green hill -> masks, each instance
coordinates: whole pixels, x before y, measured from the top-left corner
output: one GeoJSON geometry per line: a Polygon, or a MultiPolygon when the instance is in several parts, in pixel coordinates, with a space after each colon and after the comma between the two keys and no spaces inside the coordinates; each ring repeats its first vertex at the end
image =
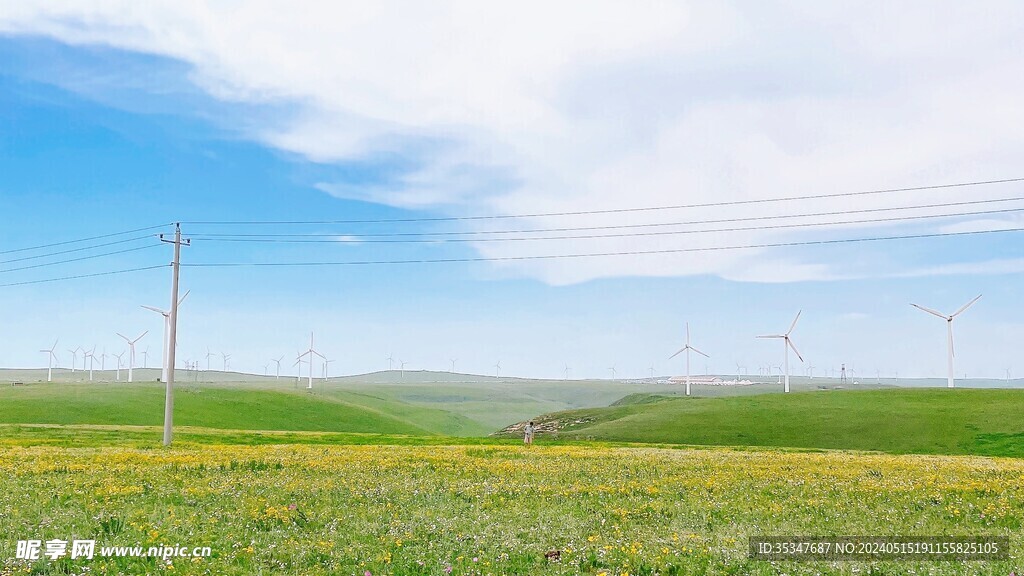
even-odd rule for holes
{"type": "Polygon", "coordinates": [[[1024,456],[1024,390],[887,389],[860,391],[829,391],[712,398],[682,398],[636,394],[607,407],[558,412],[536,418],[543,428],[557,428],[559,438],[706,445],[755,446],[873,450],[895,453],[925,453],[1024,456]]]}
{"type": "MultiPolygon", "coordinates": [[[[368,401],[356,394],[333,394],[327,397],[296,392],[228,387],[178,385],[175,397],[175,425],[246,430],[293,430],[427,435],[434,434],[478,433],[479,427],[467,419],[439,411],[392,402],[385,405],[374,398],[368,401]]],[[[109,384],[38,384],[0,388],[0,423],[79,424],[100,424],[149,426],[163,424],[164,386],[151,383],[109,384]]]]}

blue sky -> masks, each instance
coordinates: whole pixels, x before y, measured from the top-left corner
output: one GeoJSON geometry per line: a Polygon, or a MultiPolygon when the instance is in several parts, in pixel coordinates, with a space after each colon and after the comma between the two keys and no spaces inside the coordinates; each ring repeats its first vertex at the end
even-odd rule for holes
{"type": "MultiPolygon", "coordinates": [[[[568,4],[552,13],[534,5],[481,7],[458,2],[408,10],[390,3],[362,9],[332,3],[276,19],[259,3],[230,14],[218,5],[120,7],[66,1],[43,9],[15,5],[0,20],[0,252],[178,221],[403,219],[611,209],[792,196],[1021,177],[1022,9],[1010,3],[972,14],[909,5],[891,13],[878,5],[781,4],[768,13],[753,5],[650,4],[624,15],[614,3],[580,15],[568,4]]],[[[457,357],[459,371],[490,372],[499,359],[506,375],[557,377],[567,363],[576,377],[605,377],[613,364],[622,377],[681,372],[682,363],[665,361],[680,345],[685,321],[714,373],[781,363],[779,346],[752,337],[785,329],[798,309],[805,311],[793,338],[805,357],[820,370],[846,362],[866,373],[939,376],[945,371],[943,323],[908,306],[911,301],[950,312],[980,292],[986,296],[957,323],[958,373],[1002,378],[1024,333],[1018,295],[1024,269],[1019,232],[974,236],[878,243],[547,261],[276,268],[184,268],[182,286],[193,291],[182,311],[179,357],[196,359],[210,350],[233,354],[231,368],[260,372],[271,357],[294,356],[314,329],[334,372],[355,373],[381,369],[389,352],[412,368],[445,369],[457,357]]],[[[861,209],[1024,196],[1024,184],[1015,183],[861,198],[645,214],[445,222],[257,227],[185,224],[195,244],[183,251],[185,263],[441,259],[683,248],[1021,227],[1020,213],[840,227],[596,240],[404,245],[363,243],[281,244],[214,242],[202,234],[271,232],[339,235],[586,226],[861,209]]],[[[121,351],[115,332],[141,333],[155,358],[160,347],[160,318],[139,305],[167,305],[170,273],[162,269],[114,276],[0,288],[0,366],[37,366],[45,359],[37,351],[60,337],[60,351],[79,346],[121,351]]],[[[0,253],[0,284],[164,264],[171,249],[143,240],[46,259],[12,261],[44,251],[0,253]],[[19,271],[9,269],[150,244],[139,251],[19,271]]]]}

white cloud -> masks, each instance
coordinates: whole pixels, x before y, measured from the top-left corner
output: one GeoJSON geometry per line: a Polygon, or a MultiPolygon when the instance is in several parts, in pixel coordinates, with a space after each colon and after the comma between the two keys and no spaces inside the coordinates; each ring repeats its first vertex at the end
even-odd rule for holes
{"type": "MultiPolygon", "coordinates": [[[[1018,3],[988,3],[984,9],[962,3],[881,4],[784,3],[735,9],[723,2],[309,3],[282,11],[280,3],[147,2],[66,0],[46,3],[9,2],[0,11],[0,32],[45,35],[71,44],[104,45],[178,59],[191,65],[195,84],[225,102],[291,104],[293,115],[245,125],[254,140],[321,162],[357,160],[394,152],[416,156],[421,168],[385,185],[359,186],[344,182],[321,182],[317,187],[332,195],[416,209],[509,214],[586,210],[788,196],[1016,176],[1024,142],[1019,126],[1024,124],[1021,34],[1024,10],[1018,3]]],[[[561,284],[608,276],[712,274],[739,280],[788,281],[845,277],[829,266],[768,250],[688,252],[630,257],[500,262],[497,270],[561,284]]],[[[515,226],[582,226],[744,216],[964,200],[998,196],[1020,188],[1000,187],[919,192],[841,200],[652,214],[526,219],[515,226]]],[[[593,253],[707,248],[823,237],[823,233],[782,230],[589,240],[477,244],[481,255],[502,258],[526,254],[593,253]]],[[[981,220],[941,228],[958,231],[1001,224],[981,220]]]]}

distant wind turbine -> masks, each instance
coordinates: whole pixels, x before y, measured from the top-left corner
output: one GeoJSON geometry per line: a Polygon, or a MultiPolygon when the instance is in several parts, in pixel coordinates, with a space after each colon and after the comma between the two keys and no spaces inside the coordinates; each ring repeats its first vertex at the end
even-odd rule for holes
{"type": "Polygon", "coordinates": [[[210,358],[216,355],[212,353],[208,347],[207,348],[207,353],[205,357],[206,357],[207,363],[207,371],[210,371],[210,358]]]}
{"type": "Polygon", "coordinates": [[[455,373],[455,366],[457,359],[450,359],[451,367],[450,371],[451,373],[455,373]]]}
{"type": "MultiPolygon", "coordinates": [[[[163,344],[162,359],[162,368],[161,381],[166,382],[168,375],[168,370],[167,361],[170,355],[169,341],[170,327],[170,312],[155,307],[143,305],[142,308],[155,312],[162,315],[164,320],[163,344]]],[[[190,293],[189,289],[178,301],[179,307],[190,293]]]]}
{"type": "Polygon", "coordinates": [[[309,355],[309,374],[307,390],[312,390],[313,386],[313,355],[317,356],[326,361],[325,357],[314,349],[313,338],[313,332],[311,332],[310,341],[310,346],[308,350],[300,354],[299,358],[309,355]]]}
{"type": "Polygon", "coordinates": [[[73,358],[71,372],[74,373],[76,369],[77,363],[77,356],[79,351],[82,350],[78,346],[75,350],[67,349],[72,354],[73,358]]]}
{"type": "Polygon", "coordinates": [[[404,375],[405,367],[407,363],[406,361],[399,360],[401,371],[401,378],[404,379],[404,375]]]}
{"type": "Polygon", "coordinates": [[[495,365],[496,373],[496,378],[499,378],[500,376],[500,371],[501,367],[500,362],[499,360],[495,365]]]}
{"type": "Polygon", "coordinates": [[[784,355],[785,385],[784,390],[786,393],[790,392],[790,381],[788,353],[791,348],[802,363],[803,361],[802,357],[797,350],[790,337],[802,312],[802,310],[797,314],[788,331],[783,334],[759,336],[756,338],[767,338],[782,339],[784,344],[784,355]]]}
{"type": "Polygon", "coordinates": [[[134,340],[132,340],[119,333],[116,334],[124,339],[128,344],[130,350],[128,368],[128,382],[133,382],[133,370],[135,358],[135,344],[145,336],[148,332],[148,330],[144,332],[134,340]]]}
{"type": "Polygon", "coordinates": [[[272,359],[271,361],[276,363],[276,379],[278,379],[279,381],[280,375],[280,364],[282,359],[283,361],[284,356],[279,357],[281,358],[276,359],[272,359]]]}
{"type": "Polygon", "coordinates": [[[390,353],[386,358],[386,359],[389,363],[389,367],[388,369],[390,372],[393,368],[393,361],[394,361],[393,357],[390,353]]]}
{"type": "Polygon", "coordinates": [[[52,368],[54,362],[58,361],[55,353],[55,349],[60,339],[54,341],[54,343],[50,350],[40,350],[41,353],[46,353],[48,357],[48,373],[47,382],[52,382],[52,368]]]}
{"type": "Polygon", "coordinates": [[[564,368],[564,379],[568,381],[570,371],[570,367],[566,364],[564,368]]]}
{"type": "Polygon", "coordinates": [[[686,376],[685,384],[686,386],[685,393],[688,397],[691,391],[690,368],[690,351],[695,352],[709,359],[708,355],[695,348],[690,345],[690,333],[687,321],[686,326],[686,338],[685,345],[675,353],[668,358],[670,360],[681,353],[686,352],[686,376]]]}
{"type": "Polygon", "coordinates": [[[119,354],[112,355],[117,358],[117,365],[116,380],[120,382],[120,370],[123,366],[123,357],[127,351],[123,351],[119,354]]]}
{"type": "Polygon", "coordinates": [[[95,354],[96,345],[89,351],[85,352],[85,356],[89,361],[88,372],[89,370],[89,382],[93,381],[93,373],[95,354]]]}
{"type": "Polygon", "coordinates": [[[613,366],[608,368],[610,371],[612,380],[616,379],[616,368],[613,366]]]}
{"type": "Polygon", "coordinates": [[[954,346],[952,322],[955,317],[962,313],[980,299],[982,295],[979,295],[952,314],[948,316],[934,310],[912,303],[911,305],[921,310],[938,317],[946,320],[947,324],[948,360],[948,371],[947,388],[954,388],[954,346]]]}
{"type": "Polygon", "coordinates": [[[223,371],[227,373],[228,363],[229,359],[231,358],[231,354],[226,354],[222,352],[221,354],[223,363],[223,371]]]}

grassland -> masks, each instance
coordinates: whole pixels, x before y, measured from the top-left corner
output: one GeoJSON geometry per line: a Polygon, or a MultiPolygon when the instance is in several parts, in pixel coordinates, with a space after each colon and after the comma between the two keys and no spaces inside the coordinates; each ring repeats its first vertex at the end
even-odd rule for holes
{"type": "Polygon", "coordinates": [[[900,453],[1024,456],[1024,390],[889,389],[883,390],[811,392],[720,398],[668,398],[645,395],[631,396],[610,407],[570,411],[547,415],[539,420],[566,422],[558,436],[564,438],[705,445],[760,446],[871,450],[900,453]]]}
{"type": "Polygon", "coordinates": [[[866,455],[769,451],[621,449],[596,447],[448,446],[282,446],[182,446],[175,449],[0,447],[5,490],[0,491],[0,558],[5,558],[1,572],[128,574],[445,574],[620,575],[715,574],[1005,574],[1020,567],[1021,523],[1024,517],[1023,461],[964,457],[866,455]],[[946,562],[810,563],[753,561],[746,556],[746,537],[753,534],[870,534],[984,534],[1009,536],[1013,557],[1009,561],[963,564],[946,562]],[[154,559],[12,560],[16,540],[94,538],[98,545],[210,545],[214,554],[210,559],[163,562],[154,559]],[[559,551],[558,561],[547,560],[545,553],[559,551]]]}

